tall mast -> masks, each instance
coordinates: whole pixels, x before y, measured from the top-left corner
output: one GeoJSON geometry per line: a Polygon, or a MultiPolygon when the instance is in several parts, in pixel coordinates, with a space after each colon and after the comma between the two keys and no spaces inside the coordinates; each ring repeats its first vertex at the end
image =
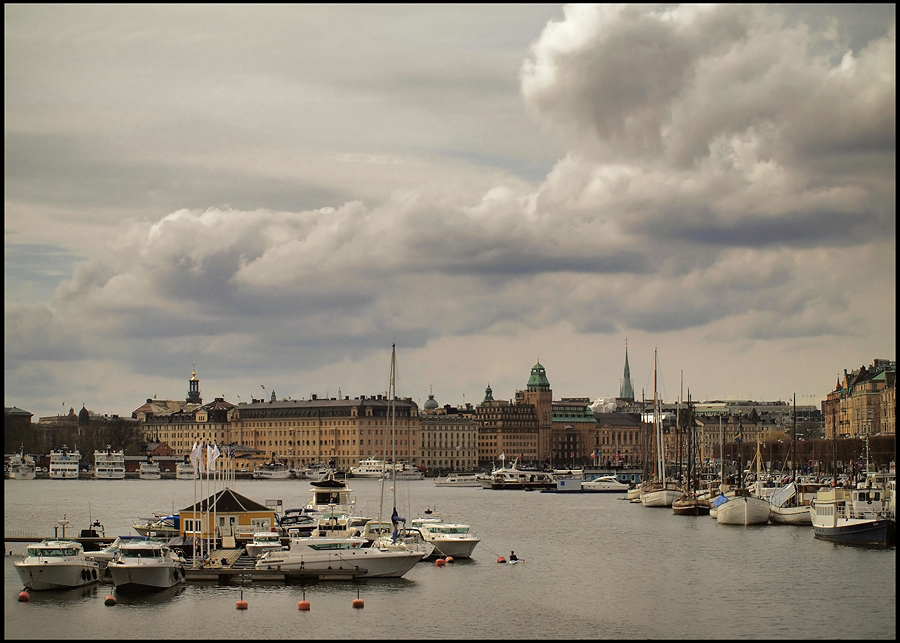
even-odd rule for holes
{"type": "Polygon", "coordinates": [[[391,408],[392,440],[392,459],[391,463],[392,475],[393,504],[394,514],[396,516],[396,420],[395,400],[396,398],[395,389],[395,371],[396,367],[395,344],[392,344],[392,352],[390,382],[391,408]]]}
{"type": "Polygon", "coordinates": [[[796,405],[796,393],[793,394],[793,414],[792,437],[791,450],[792,472],[792,480],[796,480],[796,424],[797,420],[796,405]]]}
{"type": "Polygon", "coordinates": [[[662,440],[661,428],[659,424],[659,409],[657,391],[657,366],[658,362],[657,351],[655,348],[654,355],[654,424],[656,436],[657,454],[657,477],[660,482],[665,481],[664,447],[662,440]]]}

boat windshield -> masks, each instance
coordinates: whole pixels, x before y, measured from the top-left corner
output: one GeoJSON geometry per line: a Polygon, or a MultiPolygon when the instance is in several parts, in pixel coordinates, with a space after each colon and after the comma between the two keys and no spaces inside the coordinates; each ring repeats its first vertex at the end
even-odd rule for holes
{"type": "Polygon", "coordinates": [[[360,541],[347,541],[345,542],[315,543],[307,543],[307,546],[315,550],[339,550],[354,549],[360,546],[360,541]]]}
{"type": "Polygon", "coordinates": [[[37,547],[27,547],[28,556],[54,557],[75,556],[77,553],[76,549],[72,548],[59,548],[37,547]]]}

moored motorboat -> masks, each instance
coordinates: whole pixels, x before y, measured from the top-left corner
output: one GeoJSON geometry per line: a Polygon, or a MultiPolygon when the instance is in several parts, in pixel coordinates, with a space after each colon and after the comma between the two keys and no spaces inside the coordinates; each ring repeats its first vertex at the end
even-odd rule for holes
{"type": "Polygon", "coordinates": [[[277,532],[267,531],[269,532],[257,532],[253,534],[253,540],[245,545],[247,555],[253,558],[257,558],[267,551],[277,551],[282,550],[283,546],[280,534],[277,532]]]}
{"type": "Polygon", "coordinates": [[[167,589],[184,581],[186,561],[180,554],[161,541],[149,539],[122,543],[115,555],[108,565],[108,570],[117,591],[150,591],[167,589]]]}
{"type": "Polygon", "coordinates": [[[434,478],[434,486],[439,487],[481,487],[481,481],[487,477],[483,474],[473,473],[472,474],[456,473],[450,473],[445,477],[434,478]]]}
{"type": "Polygon", "coordinates": [[[37,543],[28,545],[23,560],[12,562],[23,584],[30,590],[42,590],[71,589],[98,582],[100,577],[99,564],[85,555],[82,545],[76,541],[47,540],[37,543]]]}
{"type": "Polygon", "coordinates": [[[421,560],[421,552],[402,549],[390,550],[368,547],[368,541],[363,537],[349,538],[312,538],[291,538],[289,550],[265,552],[255,563],[256,569],[277,570],[289,575],[293,570],[299,573],[318,570],[335,572],[344,571],[354,573],[363,578],[400,578],[421,560]]]}
{"type": "Polygon", "coordinates": [[[601,492],[618,492],[620,493],[629,491],[629,484],[619,481],[615,475],[603,475],[588,481],[583,481],[581,486],[583,490],[601,492]]]}
{"type": "Polygon", "coordinates": [[[410,523],[411,528],[420,530],[425,540],[433,544],[435,548],[432,555],[441,556],[450,556],[454,558],[469,558],[480,540],[472,531],[469,525],[458,523],[445,523],[439,518],[434,517],[430,518],[414,518],[410,523]]]}
{"type": "Polygon", "coordinates": [[[180,535],[180,515],[174,514],[166,516],[156,516],[143,522],[133,523],[133,527],[140,535],[145,536],[164,538],[170,538],[180,535]]]}

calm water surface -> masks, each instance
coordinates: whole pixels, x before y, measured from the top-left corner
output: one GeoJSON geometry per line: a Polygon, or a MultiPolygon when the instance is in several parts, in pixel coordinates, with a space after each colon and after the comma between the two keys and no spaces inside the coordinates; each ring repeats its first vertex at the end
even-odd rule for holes
{"type": "MultiPolygon", "coordinates": [[[[446,519],[470,524],[482,540],[471,560],[457,560],[442,568],[423,561],[401,579],[375,579],[362,583],[328,581],[304,585],[276,583],[237,585],[189,584],[174,592],[118,598],[116,607],[103,604],[111,584],[67,592],[32,592],[29,604],[16,600],[22,586],[11,563],[24,553],[24,545],[11,545],[15,555],[5,557],[5,637],[19,639],[143,639],[147,638],[312,639],[622,639],[717,638],[896,639],[896,549],[872,550],[836,545],[814,539],[811,528],[786,526],[724,527],[708,517],[685,517],[621,500],[619,494],[565,494],[434,487],[431,480],[400,483],[399,514],[415,518],[431,507],[446,519]],[[502,565],[495,561],[513,549],[526,564],[502,565]],[[250,606],[246,611],[234,608],[241,596],[250,606]],[[298,611],[297,602],[306,599],[311,610],[298,611]],[[357,596],[365,601],[362,610],[351,607],[357,596]]],[[[77,531],[99,518],[110,535],[133,534],[132,521],[155,512],[172,512],[194,503],[193,481],[5,480],[5,533],[29,532],[48,537],[63,513],[77,531]]],[[[233,488],[253,500],[283,499],[285,509],[307,503],[308,481],[238,481],[233,488]]],[[[382,484],[377,480],[350,480],[360,513],[378,515],[382,484]]]]}

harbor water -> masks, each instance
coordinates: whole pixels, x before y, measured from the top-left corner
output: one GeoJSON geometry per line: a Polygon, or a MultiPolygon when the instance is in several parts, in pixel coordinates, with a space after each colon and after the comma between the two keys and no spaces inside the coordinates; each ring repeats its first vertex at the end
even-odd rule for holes
{"type": "MultiPolygon", "coordinates": [[[[708,517],[673,516],[671,509],[648,508],[622,500],[620,494],[567,494],[436,487],[430,479],[398,483],[400,515],[412,519],[431,509],[445,519],[470,524],[481,540],[472,558],[439,566],[423,561],[402,578],[289,584],[269,582],[228,585],[192,583],[161,593],[117,597],[117,605],[107,607],[104,598],[115,592],[111,584],[64,592],[32,592],[29,603],[17,600],[23,587],[11,563],[24,554],[24,544],[8,544],[5,559],[4,635],[8,639],[367,639],[777,639],[896,639],[896,550],[848,547],[814,539],[811,527],[777,526],[727,527],[708,517]],[[513,550],[524,563],[509,565],[496,562],[513,550]],[[311,604],[308,611],[297,610],[299,600],[311,604]],[[247,610],[235,609],[238,600],[247,601],[247,610]],[[362,609],[352,607],[357,597],[363,601],[362,609]]],[[[99,518],[109,536],[134,533],[132,521],[185,508],[207,493],[191,480],[40,480],[5,480],[5,534],[51,536],[58,519],[68,519],[67,535],[73,535],[99,518]]],[[[238,480],[231,487],[259,503],[280,498],[284,508],[303,506],[309,500],[308,480],[238,480]]],[[[392,512],[391,488],[381,509],[382,485],[378,480],[350,479],[359,512],[374,517],[392,512]]]]}

